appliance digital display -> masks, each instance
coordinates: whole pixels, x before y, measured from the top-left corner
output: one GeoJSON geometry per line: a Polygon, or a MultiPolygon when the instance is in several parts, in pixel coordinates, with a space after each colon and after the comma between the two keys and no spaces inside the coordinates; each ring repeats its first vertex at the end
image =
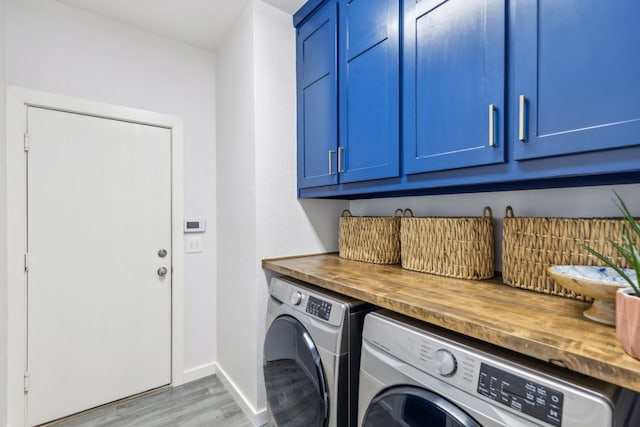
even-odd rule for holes
{"type": "Polygon", "coordinates": [[[184,220],[184,233],[201,233],[205,232],[206,228],[206,218],[192,218],[184,220]]]}
{"type": "Polygon", "coordinates": [[[527,380],[489,365],[482,363],[477,389],[477,393],[518,411],[555,426],[561,426],[563,405],[563,393],[532,381],[527,380]]]}
{"type": "Polygon", "coordinates": [[[309,296],[308,303],[307,302],[306,312],[310,314],[320,318],[324,320],[329,320],[332,304],[329,302],[321,300],[313,296],[309,296]]]}

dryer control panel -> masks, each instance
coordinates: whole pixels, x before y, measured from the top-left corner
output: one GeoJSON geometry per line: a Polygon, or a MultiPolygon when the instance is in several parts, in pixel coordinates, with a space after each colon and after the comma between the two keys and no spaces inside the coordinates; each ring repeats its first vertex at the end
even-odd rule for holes
{"type": "Polygon", "coordinates": [[[271,297],[276,299],[281,303],[291,307],[298,311],[323,321],[333,326],[339,326],[342,324],[347,308],[345,304],[330,297],[298,285],[294,282],[287,279],[278,277],[271,280],[270,291],[271,297]]]}
{"type": "Polygon", "coordinates": [[[480,372],[477,389],[478,393],[515,410],[529,415],[552,425],[561,426],[562,421],[563,403],[564,398],[563,393],[547,386],[510,373],[485,363],[481,363],[480,372]]]}
{"type": "Polygon", "coordinates": [[[490,402],[495,409],[519,416],[524,423],[504,425],[542,425],[550,427],[601,426],[612,426],[614,415],[610,399],[600,388],[588,389],[595,384],[591,381],[571,383],[546,372],[546,368],[523,357],[516,357],[449,332],[409,319],[403,321],[378,313],[369,313],[366,318],[363,331],[363,350],[370,346],[395,360],[402,368],[403,376],[410,372],[431,390],[439,394],[445,393],[453,395],[451,387],[466,393],[465,404],[470,405],[477,401],[485,403],[490,402]],[[488,352],[493,350],[500,355],[488,352]]]}
{"type": "Polygon", "coordinates": [[[309,296],[307,304],[306,312],[320,318],[324,320],[329,320],[332,307],[331,303],[313,296],[309,296]]]}

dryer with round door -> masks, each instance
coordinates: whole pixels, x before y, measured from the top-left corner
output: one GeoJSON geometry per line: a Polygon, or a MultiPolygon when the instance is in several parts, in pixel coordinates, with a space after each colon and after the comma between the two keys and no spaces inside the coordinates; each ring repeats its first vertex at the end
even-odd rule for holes
{"type": "Polygon", "coordinates": [[[362,327],[365,314],[374,308],[369,304],[336,294],[290,278],[276,277],[270,282],[270,297],[267,310],[267,330],[264,345],[263,366],[269,418],[272,425],[279,427],[340,427],[355,426],[357,418],[357,385],[362,327]]]}
{"type": "Polygon", "coordinates": [[[637,393],[561,369],[433,326],[386,311],[366,315],[363,336],[359,391],[359,427],[522,427],[537,426],[560,427],[603,427],[640,426],[640,409],[633,407],[640,402],[637,393]]]}

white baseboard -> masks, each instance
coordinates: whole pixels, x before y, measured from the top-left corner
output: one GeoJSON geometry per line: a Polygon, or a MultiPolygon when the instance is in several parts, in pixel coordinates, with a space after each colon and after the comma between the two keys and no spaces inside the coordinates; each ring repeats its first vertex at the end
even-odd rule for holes
{"type": "Polygon", "coordinates": [[[223,369],[217,366],[216,371],[217,371],[217,375],[220,380],[234,399],[250,422],[256,427],[266,425],[268,421],[268,417],[266,408],[264,408],[257,410],[253,407],[226,374],[223,369]]]}
{"type": "Polygon", "coordinates": [[[217,373],[217,366],[215,362],[210,363],[193,368],[184,371],[183,376],[183,383],[186,383],[200,379],[217,373]]]}

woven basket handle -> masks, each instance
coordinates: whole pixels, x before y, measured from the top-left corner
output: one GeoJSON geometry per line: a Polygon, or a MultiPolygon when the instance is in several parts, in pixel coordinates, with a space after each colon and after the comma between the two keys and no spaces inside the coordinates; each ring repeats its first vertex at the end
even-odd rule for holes
{"type": "Polygon", "coordinates": [[[483,208],[482,214],[482,218],[489,217],[487,218],[492,218],[492,214],[493,215],[491,207],[487,206],[483,208]]]}
{"type": "Polygon", "coordinates": [[[399,208],[395,210],[393,216],[394,217],[398,216],[402,217],[404,213],[404,210],[399,208]]]}
{"type": "Polygon", "coordinates": [[[515,215],[513,209],[510,205],[508,205],[505,210],[505,217],[507,218],[511,218],[515,217],[515,215]]]}
{"type": "Polygon", "coordinates": [[[352,217],[352,214],[349,209],[345,209],[345,211],[344,209],[341,215],[341,217],[347,217],[345,216],[352,217]],[[344,214],[349,214],[347,215],[344,214]]]}
{"type": "Polygon", "coordinates": [[[409,208],[406,208],[403,212],[403,217],[414,217],[413,211],[409,208]],[[407,215],[408,214],[410,215],[407,215]]]}

